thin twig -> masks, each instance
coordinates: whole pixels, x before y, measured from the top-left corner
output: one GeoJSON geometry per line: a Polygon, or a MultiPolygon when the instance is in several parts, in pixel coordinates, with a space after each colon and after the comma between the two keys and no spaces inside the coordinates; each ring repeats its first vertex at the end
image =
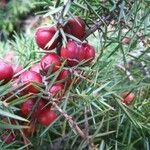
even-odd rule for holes
{"type": "Polygon", "coordinates": [[[64,4],[61,12],[58,19],[58,25],[57,23],[58,28],[61,27],[62,27],[62,23],[64,12],[66,8],[68,5],[69,3],[71,7],[71,3],[75,2],[73,1],[75,0],[69,0],[65,3],[67,4],[64,4]]]}
{"type": "Polygon", "coordinates": [[[66,113],[54,102],[53,101],[53,106],[64,116],[67,121],[71,124],[72,128],[74,128],[77,133],[84,139],[86,140],[87,144],[89,144],[89,149],[91,150],[95,150],[96,148],[94,144],[91,140],[91,139],[88,134],[85,134],[77,124],[75,121],[74,122],[71,116],[70,116],[66,113]]]}
{"type": "Polygon", "coordinates": [[[111,20],[112,20],[116,17],[119,12],[118,13],[120,2],[121,4],[122,0],[118,0],[118,2],[116,2],[116,10],[115,8],[113,12],[109,12],[109,13],[106,17],[106,15],[100,18],[105,18],[103,20],[99,19],[98,19],[94,25],[89,29],[87,30],[85,35],[82,39],[82,41],[86,39],[87,37],[93,33],[98,29],[101,28],[99,27],[105,23],[108,24],[106,23],[107,21],[111,22],[111,20]]]}
{"type": "Polygon", "coordinates": [[[88,111],[86,106],[84,110],[85,126],[85,133],[87,138],[87,142],[89,146],[89,148],[90,150],[94,150],[95,148],[95,146],[93,142],[89,136],[89,126],[87,114],[88,111]]]}
{"type": "Polygon", "coordinates": [[[84,133],[80,128],[75,121],[73,121],[71,116],[70,116],[66,113],[54,102],[53,101],[53,106],[60,112],[71,125],[79,134],[83,139],[86,139],[86,135],[84,133]]]}
{"type": "Polygon", "coordinates": [[[105,22],[111,18],[113,17],[110,15],[106,17],[103,21],[103,22],[100,20],[97,21],[91,28],[87,30],[85,35],[82,39],[82,41],[86,39],[86,38],[97,30],[103,23],[104,22],[105,22]]]}
{"type": "Polygon", "coordinates": [[[135,80],[131,74],[126,68],[121,65],[117,65],[117,67],[125,72],[130,81],[135,81],[135,80]]]}

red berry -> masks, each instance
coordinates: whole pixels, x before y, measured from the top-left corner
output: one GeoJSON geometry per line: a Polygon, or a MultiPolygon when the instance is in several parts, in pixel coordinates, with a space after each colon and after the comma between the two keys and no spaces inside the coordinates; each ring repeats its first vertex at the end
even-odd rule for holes
{"type": "Polygon", "coordinates": [[[65,69],[61,71],[58,77],[58,80],[65,80],[71,78],[71,74],[69,70],[65,70],[65,69]]]}
{"type": "Polygon", "coordinates": [[[41,58],[41,68],[47,73],[51,66],[54,65],[53,68],[53,72],[57,71],[61,65],[61,61],[60,58],[56,53],[52,52],[53,53],[48,53],[41,58]]]}
{"type": "Polygon", "coordinates": [[[64,28],[64,30],[65,32],[74,36],[79,39],[83,38],[85,34],[85,22],[81,19],[82,18],[78,16],[76,17],[68,20],[68,21],[64,28]]]}
{"type": "Polygon", "coordinates": [[[36,102],[32,99],[28,99],[28,100],[22,103],[20,109],[21,109],[21,113],[26,116],[27,114],[28,116],[31,112],[35,103],[36,102]]]}
{"type": "Polygon", "coordinates": [[[57,118],[57,114],[53,111],[49,109],[45,109],[42,111],[41,112],[38,117],[38,122],[42,125],[48,126],[49,125],[57,118]]]}
{"type": "Polygon", "coordinates": [[[6,133],[1,136],[1,140],[5,142],[7,144],[9,144],[13,142],[16,138],[16,137],[12,132],[8,133],[9,132],[6,133]]]}
{"type": "Polygon", "coordinates": [[[79,51],[80,50],[78,44],[74,41],[69,40],[67,44],[66,43],[66,47],[62,47],[60,53],[61,57],[67,60],[68,65],[70,66],[74,66],[78,64],[79,63],[78,59],[79,51]]]}
{"type": "Polygon", "coordinates": [[[64,80],[63,84],[64,82],[65,84],[66,88],[65,86],[66,90],[70,85],[72,81],[71,78],[71,72],[69,70],[65,70],[65,69],[61,71],[58,77],[58,80],[64,80]]]}
{"type": "Polygon", "coordinates": [[[30,71],[34,71],[38,73],[40,73],[41,68],[41,64],[39,63],[35,64],[33,64],[30,69],[30,71]]]}
{"type": "Polygon", "coordinates": [[[79,59],[80,61],[85,60],[90,60],[87,62],[91,62],[95,57],[95,51],[94,47],[87,43],[82,43],[81,48],[80,52],[81,51],[83,52],[79,55],[79,59]]]}
{"type": "Polygon", "coordinates": [[[33,85],[33,82],[40,83],[42,83],[42,78],[40,74],[36,72],[32,71],[26,71],[22,73],[19,78],[19,82],[21,83],[25,83],[25,86],[28,86],[24,89],[24,93],[38,93],[39,91],[39,89],[33,85]]]}
{"type": "Polygon", "coordinates": [[[55,48],[56,48],[56,47],[58,43],[58,38],[55,39],[55,40],[50,47],[46,47],[47,43],[51,40],[57,31],[57,30],[54,26],[52,27],[42,27],[38,28],[35,34],[35,38],[37,45],[41,48],[45,50],[51,50],[55,48]]]}
{"type": "Polygon", "coordinates": [[[131,92],[125,92],[122,94],[123,102],[124,103],[127,105],[130,105],[133,100],[134,100],[135,96],[135,94],[131,92]]]}
{"type": "Polygon", "coordinates": [[[10,81],[12,79],[13,75],[14,74],[13,69],[11,65],[2,60],[0,60],[0,81],[4,81],[1,83],[6,83],[10,81]]]}
{"type": "Polygon", "coordinates": [[[41,111],[43,111],[44,109],[46,109],[46,108],[50,108],[50,106],[46,106],[46,104],[47,104],[45,100],[41,99],[38,103],[35,109],[34,114],[33,115],[34,117],[38,117],[38,115],[41,113],[41,111]],[[45,106],[46,106],[46,107],[45,106]]]}
{"type": "Polygon", "coordinates": [[[64,92],[64,84],[60,83],[58,84],[56,84],[52,86],[49,90],[49,94],[50,92],[53,96],[54,97],[61,98],[63,96],[64,92]]]}

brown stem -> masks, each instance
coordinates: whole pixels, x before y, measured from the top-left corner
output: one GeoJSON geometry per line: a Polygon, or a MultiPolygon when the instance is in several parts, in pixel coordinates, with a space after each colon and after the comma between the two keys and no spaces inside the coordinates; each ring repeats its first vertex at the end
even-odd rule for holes
{"type": "Polygon", "coordinates": [[[95,146],[93,142],[89,136],[89,125],[88,121],[87,112],[88,112],[87,107],[85,107],[84,114],[85,118],[84,116],[85,120],[85,133],[87,138],[87,142],[89,146],[89,148],[90,150],[94,150],[95,148],[95,146]]]}
{"type": "Polygon", "coordinates": [[[111,20],[116,18],[117,15],[118,17],[119,11],[117,10],[121,10],[119,8],[120,3],[121,5],[122,0],[118,0],[116,3],[116,8],[111,12],[109,12],[102,17],[100,17],[105,19],[101,20],[101,19],[97,21],[96,22],[91,28],[87,30],[85,35],[82,39],[83,42],[87,37],[93,33],[98,29],[99,29],[101,25],[105,25],[103,24],[108,21],[111,22],[111,20]]]}
{"type": "Polygon", "coordinates": [[[103,22],[100,20],[95,23],[91,28],[87,30],[85,35],[82,39],[82,41],[86,39],[87,37],[93,33],[99,28],[100,28],[100,26],[104,24],[102,23],[112,18],[111,14],[110,16],[109,14],[103,21],[103,22]]]}
{"type": "Polygon", "coordinates": [[[64,116],[67,121],[71,124],[72,128],[74,128],[77,133],[84,139],[86,140],[88,145],[89,145],[89,149],[91,150],[95,150],[96,148],[93,142],[92,143],[90,136],[89,138],[89,134],[84,133],[80,128],[75,121],[73,121],[72,117],[71,117],[66,113],[54,102],[53,101],[53,106],[64,116]]]}
{"type": "Polygon", "coordinates": [[[71,117],[66,113],[54,102],[53,101],[53,106],[60,112],[71,125],[76,131],[77,132],[78,132],[80,136],[84,139],[86,139],[86,136],[80,128],[75,121],[72,120],[72,117],[71,117]]]}

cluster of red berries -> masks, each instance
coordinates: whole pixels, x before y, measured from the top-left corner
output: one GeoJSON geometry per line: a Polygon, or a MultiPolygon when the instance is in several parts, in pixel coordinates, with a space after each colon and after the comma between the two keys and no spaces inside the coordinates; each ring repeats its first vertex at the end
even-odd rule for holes
{"type": "MultiPolygon", "coordinates": [[[[84,61],[91,62],[95,57],[95,51],[93,47],[89,44],[85,42],[83,43],[79,43],[73,40],[69,39],[68,40],[65,47],[62,46],[59,50],[59,54],[49,53],[42,58],[42,67],[47,73],[47,68],[49,68],[50,67],[46,65],[46,68],[44,65],[50,57],[53,57],[53,61],[54,59],[56,64],[55,66],[54,69],[55,72],[57,70],[61,63],[60,62],[60,57],[67,60],[67,64],[70,66],[74,66],[78,64],[82,61],[84,61]]],[[[49,47],[48,45],[49,41],[53,38],[58,30],[55,26],[51,26],[53,27],[42,27],[37,30],[35,37],[37,45],[41,48],[45,50],[51,50],[55,48],[59,45],[62,44],[61,36],[58,35],[56,39],[55,38],[49,47]]],[[[71,34],[73,36],[79,39],[82,39],[85,35],[85,23],[80,17],[76,17],[73,19],[69,19],[67,23],[62,27],[65,33],[71,34]]]]}
{"type": "MultiPolygon", "coordinates": [[[[36,127],[34,123],[39,122],[37,123],[46,126],[50,125],[58,116],[51,104],[49,95],[50,96],[56,99],[57,103],[58,103],[62,100],[65,93],[68,88],[72,82],[71,78],[72,74],[69,69],[69,67],[75,66],[82,62],[82,64],[89,64],[95,57],[95,51],[93,47],[86,42],[80,43],[74,40],[67,38],[67,42],[65,46],[59,46],[62,45],[62,36],[58,34],[60,29],[55,26],[50,27],[41,27],[36,31],[35,38],[37,45],[42,49],[48,52],[42,57],[40,62],[31,66],[29,70],[24,71],[22,67],[15,68],[15,71],[12,66],[6,62],[0,59],[0,84],[4,84],[8,82],[12,79],[13,87],[17,86],[18,84],[22,85],[19,93],[21,96],[27,94],[32,93],[34,96],[34,98],[27,99],[19,106],[20,108],[21,115],[31,120],[30,124],[28,129],[22,130],[25,137],[29,136],[36,131],[36,127]],[[59,74],[57,78],[55,83],[48,89],[46,88],[48,80],[45,83],[45,77],[50,73],[48,72],[54,73],[59,70],[64,59],[66,61],[66,65],[68,69],[63,69],[59,74]],[[48,99],[44,98],[35,97],[39,92],[40,92],[40,84],[44,85],[44,90],[48,91],[48,99]],[[58,53],[49,51],[54,49],[58,49],[58,53]],[[19,74],[19,75],[14,78],[14,74],[19,74]],[[54,39],[55,35],[59,35],[58,36],[54,39]]],[[[85,35],[85,23],[80,17],[76,17],[68,20],[68,21],[65,25],[61,27],[65,33],[69,34],[81,40],[85,35]]],[[[9,129],[6,129],[3,135],[1,136],[1,140],[8,144],[15,140],[18,132],[13,132],[9,129]]],[[[122,93],[123,103],[129,106],[133,100],[135,96],[133,92],[126,92],[122,93]]],[[[12,124],[16,124],[14,120],[10,120],[12,124]]],[[[8,97],[8,95],[4,98],[12,97],[11,93],[8,97]]],[[[10,98],[13,99],[14,97],[10,98]]],[[[9,121],[3,121],[8,122],[9,121]]]]}
{"type": "MultiPolygon", "coordinates": [[[[28,70],[24,71],[23,68],[18,68],[15,70],[13,70],[12,66],[5,62],[1,60],[0,63],[0,81],[2,81],[2,84],[6,83],[12,79],[13,79],[13,86],[21,85],[20,95],[23,95],[31,93],[35,96],[34,97],[26,100],[19,106],[22,116],[32,120],[42,125],[47,126],[51,124],[58,116],[51,104],[50,99],[35,97],[40,91],[40,85],[44,85],[44,90],[46,90],[49,97],[53,97],[58,103],[62,100],[64,95],[66,91],[69,87],[72,82],[71,77],[73,76],[71,72],[69,67],[75,66],[82,62],[82,64],[89,64],[95,57],[95,49],[91,45],[86,42],[78,42],[74,40],[67,38],[67,42],[65,46],[58,46],[62,44],[62,36],[58,34],[54,40],[54,38],[57,33],[59,33],[59,28],[53,26],[51,27],[42,27],[38,28],[35,34],[35,39],[38,46],[40,48],[47,51],[45,55],[41,59],[39,63],[35,64],[28,70]],[[59,70],[64,60],[66,61],[66,69],[62,69],[55,82],[48,90],[47,83],[50,81],[45,80],[49,73],[54,73],[59,70]],[[60,48],[58,53],[54,52],[50,52],[50,50],[56,49],[60,48]],[[15,78],[12,76],[19,73],[21,69],[21,73],[15,78]],[[51,45],[48,44],[51,43],[51,45]]],[[[68,21],[65,25],[61,27],[65,33],[69,34],[81,40],[85,35],[85,23],[80,17],[76,17],[68,20],[68,21]]],[[[7,143],[9,143],[15,139],[14,133],[13,135],[10,131],[9,137],[8,135],[8,140],[6,140],[5,135],[2,139],[7,143]]],[[[29,135],[30,132],[36,131],[32,124],[33,131],[32,129],[24,130],[23,131],[25,135],[29,135]]]]}

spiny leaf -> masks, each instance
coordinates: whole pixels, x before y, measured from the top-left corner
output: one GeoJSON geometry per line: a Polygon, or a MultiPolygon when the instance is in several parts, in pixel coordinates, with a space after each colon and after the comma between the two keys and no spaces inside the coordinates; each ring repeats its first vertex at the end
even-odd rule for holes
{"type": "Polygon", "coordinates": [[[7,117],[13,118],[17,120],[28,122],[30,122],[28,120],[23,118],[19,116],[6,111],[3,111],[1,108],[0,111],[0,115],[7,117]]]}

